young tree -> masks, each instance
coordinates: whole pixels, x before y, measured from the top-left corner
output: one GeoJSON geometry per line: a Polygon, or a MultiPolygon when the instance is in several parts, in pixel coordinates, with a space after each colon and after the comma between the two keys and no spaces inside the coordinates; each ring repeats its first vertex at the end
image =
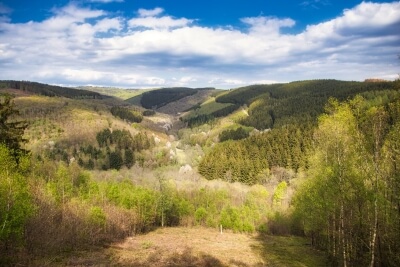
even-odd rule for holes
{"type": "Polygon", "coordinates": [[[0,263],[1,259],[2,249],[14,244],[21,240],[23,236],[26,221],[32,212],[33,206],[29,192],[28,184],[26,179],[24,176],[29,160],[21,156],[19,166],[12,154],[12,151],[3,144],[0,144],[0,263]]]}

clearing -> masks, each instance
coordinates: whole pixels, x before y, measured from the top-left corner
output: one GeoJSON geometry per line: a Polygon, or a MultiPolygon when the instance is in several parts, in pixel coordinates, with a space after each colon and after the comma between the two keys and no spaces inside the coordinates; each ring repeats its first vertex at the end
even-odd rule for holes
{"type": "Polygon", "coordinates": [[[261,236],[254,234],[242,234],[225,231],[221,234],[217,229],[198,227],[190,228],[179,227],[175,228],[160,228],[152,232],[127,238],[121,242],[113,244],[108,247],[90,251],[72,253],[68,255],[58,256],[52,259],[41,260],[35,264],[42,266],[142,266],[146,267],[155,266],[167,267],[178,266],[211,266],[215,267],[230,266],[246,267],[271,266],[325,266],[327,262],[322,252],[313,249],[307,244],[307,240],[297,237],[261,236]]]}

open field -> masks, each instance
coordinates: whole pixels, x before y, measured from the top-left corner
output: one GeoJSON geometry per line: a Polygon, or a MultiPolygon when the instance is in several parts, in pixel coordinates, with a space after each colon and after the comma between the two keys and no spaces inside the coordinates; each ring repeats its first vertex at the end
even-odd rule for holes
{"type": "Polygon", "coordinates": [[[125,239],[124,241],[112,244],[108,247],[85,252],[78,252],[35,262],[37,266],[142,266],[225,266],[240,266],[244,267],[263,266],[325,266],[325,259],[322,253],[314,250],[307,246],[307,240],[296,237],[261,236],[254,234],[242,234],[225,231],[221,234],[217,229],[203,228],[180,228],[161,228],[147,234],[134,236],[125,239]]]}
{"type": "Polygon", "coordinates": [[[77,88],[96,92],[97,92],[101,94],[119,98],[125,100],[139,95],[147,91],[152,90],[150,89],[130,89],[116,88],[102,87],[86,86],[82,86],[77,88]]]}

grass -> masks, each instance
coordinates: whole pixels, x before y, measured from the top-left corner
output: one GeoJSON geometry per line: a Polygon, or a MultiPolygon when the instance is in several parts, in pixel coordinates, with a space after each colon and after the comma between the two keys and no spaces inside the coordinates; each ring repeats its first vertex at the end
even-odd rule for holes
{"type": "Polygon", "coordinates": [[[178,228],[160,228],[150,233],[130,237],[121,242],[112,244],[107,248],[95,249],[91,251],[71,253],[62,258],[57,256],[57,261],[41,260],[36,264],[46,262],[48,266],[159,266],[163,267],[172,266],[214,266],[218,267],[233,266],[247,267],[270,266],[326,266],[325,256],[320,252],[313,250],[307,243],[305,239],[297,237],[265,236],[235,233],[225,231],[221,234],[217,229],[197,227],[193,228],[176,227],[178,228]]]}
{"type": "Polygon", "coordinates": [[[101,94],[116,97],[124,100],[140,95],[145,92],[150,90],[148,89],[126,89],[118,88],[100,87],[84,86],[78,88],[96,92],[97,92],[101,94]]]}
{"type": "Polygon", "coordinates": [[[273,236],[261,235],[257,238],[260,242],[260,246],[254,247],[268,264],[267,266],[285,267],[286,266],[306,267],[313,266],[324,266],[328,265],[327,259],[323,252],[313,249],[308,240],[300,237],[288,236],[273,236]]]}
{"type": "Polygon", "coordinates": [[[209,99],[199,106],[201,107],[199,108],[189,112],[185,117],[185,118],[189,118],[194,117],[200,115],[207,115],[226,107],[231,105],[233,104],[227,103],[219,103],[215,102],[215,98],[210,98],[212,99],[209,99]]]}

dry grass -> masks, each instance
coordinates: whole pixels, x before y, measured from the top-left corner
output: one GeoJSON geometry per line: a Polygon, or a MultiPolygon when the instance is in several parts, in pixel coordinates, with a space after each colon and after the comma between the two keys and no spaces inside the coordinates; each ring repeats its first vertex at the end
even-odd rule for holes
{"type": "Polygon", "coordinates": [[[170,263],[175,261],[176,266],[182,266],[179,261],[188,263],[192,262],[202,262],[207,263],[206,259],[222,266],[255,266],[263,264],[263,259],[254,253],[252,248],[257,242],[252,235],[229,233],[220,234],[217,229],[197,228],[163,228],[142,236],[130,237],[123,242],[115,245],[112,247],[115,260],[123,265],[128,265],[132,263],[137,263],[137,266],[149,265],[154,266],[175,266],[170,263]]]}
{"type": "Polygon", "coordinates": [[[56,258],[37,261],[33,265],[52,266],[157,266],[163,267],[182,266],[238,266],[245,267],[268,266],[325,266],[326,262],[323,254],[310,248],[304,239],[296,237],[285,237],[263,236],[226,232],[220,233],[217,229],[205,228],[161,228],[147,234],[130,237],[121,242],[115,243],[108,247],[86,252],[78,252],[56,258]]]}

